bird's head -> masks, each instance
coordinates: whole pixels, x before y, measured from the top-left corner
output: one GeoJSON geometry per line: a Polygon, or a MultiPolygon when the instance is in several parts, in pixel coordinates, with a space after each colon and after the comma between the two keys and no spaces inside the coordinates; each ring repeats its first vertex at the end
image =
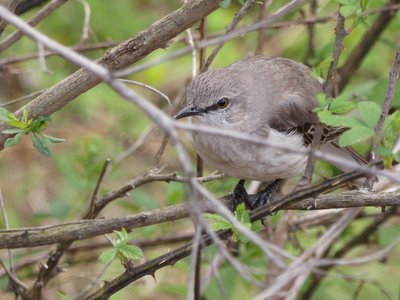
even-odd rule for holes
{"type": "Polygon", "coordinates": [[[212,70],[201,74],[195,78],[187,88],[186,97],[186,102],[187,106],[177,113],[173,118],[179,119],[191,116],[201,118],[203,122],[209,125],[219,126],[228,124],[232,125],[241,121],[245,118],[247,109],[246,108],[245,93],[246,89],[242,78],[235,72],[225,69],[219,70],[212,70]]]}

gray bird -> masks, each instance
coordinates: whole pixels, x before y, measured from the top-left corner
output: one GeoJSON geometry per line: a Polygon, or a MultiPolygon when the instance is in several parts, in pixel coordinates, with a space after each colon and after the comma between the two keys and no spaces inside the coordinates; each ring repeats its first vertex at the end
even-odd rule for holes
{"type": "MultiPolygon", "coordinates": [[[[304,150],[309,146],[314,128],[318,121],[316,114],[312,110],[317,105],[316,95],[322,92],[321,83],[311,77],[311,70],[303,64],[284,58],[274,58],[262,56],[255,56],[237,62],[223,69],[211,70],[201,74],[195,78],[187,88],[186,96],[187,106],[176,114],[175,119],[192,116],[192,124],[212,126],[222,129],[236,130],[248,135],[258,137],[266,140],[304,150]]],[[[243,184],[245,179],[256,180],[268,182],[275,181],[273,185],[264,190],[249,206],[253,208],[266,202],[270,196],[272,190],[276,189],[279,180],[289,178],[303,173],[307,162],[307,156],[270,147],[248,143],[242,140],[229,137],[214,136],[199,132],[192,132],[193,143],[196,150],[206,164],[230,176],[242,179],[235,189],[234,197],[243,198],[244,189],[243,184]]],[[[326,134],[324,139],[328,140],[337,135],[338,130],[333,130],[334,134],[326,134]]]]}

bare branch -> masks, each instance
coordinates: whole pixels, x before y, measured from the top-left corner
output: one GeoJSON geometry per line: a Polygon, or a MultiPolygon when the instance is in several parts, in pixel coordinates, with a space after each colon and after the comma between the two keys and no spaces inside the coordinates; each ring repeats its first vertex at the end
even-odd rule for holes
{"type": "MultiPolygon", "coordinates": [[[[163,208],[128,216],[107,219],[74,221],[58,225],[38,227],[34,228],[24,228],[4,230],[0,230],[0,249],[9,248],[15,248],[32,247],[70,241],[85,239],[118,230],[122,227],[130,229],[182,219],[189,216],[188,203],[178,205],[163,208]]],[[[278,210],[276,207],[287,209],[306,210],[360,207],[365,207],[396,206],[400,204],[399,192],[381,193],[369,193],[355,191],[336,194],[331,194],[321,195],[315,198],[311,196],[303,197],[303,195],[288,195],[276,204],[266,206],[255,211],[252,215],[253,220],[259,219],[270,213],[278,210]],[[292,204],[285,204],[289,198],[292,204]]],[[[205,212],[215,212],[213,205],[202,202],[202,210],[205,212]]]]}

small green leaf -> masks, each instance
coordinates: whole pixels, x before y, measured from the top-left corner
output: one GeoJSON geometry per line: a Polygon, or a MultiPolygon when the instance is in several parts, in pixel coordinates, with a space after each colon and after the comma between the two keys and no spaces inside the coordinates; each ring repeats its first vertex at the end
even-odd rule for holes
{"type": "Polygon", "coordinates": [[[125,244],[123,244],[116,248],[127,260],[135,259],[139,259],[143,258],[143,254],[142,250],[138,247],[131,245],[125,244]]]}
{"type": "Polygon", "coordinates": [[[65,139],[61,138],[54,137],[46,135],[43,134],[43,135],[49,142],[54,143],[58,143],[65,142],[65,139]]]}
{"type": "Polygon", "coordinates": [[[393,156],[396,161],[400,162],[400,151],[396,152],[393,156]]]}
{"type": "Polygon", "coordinates": [[[251,227],[251,223],[249,214],[246,210],[244,203],[242,203],[238,205],[235,212],[235,216],[238,221],[244,225],[249,228],[251,227]]]}
{"type": "Polygon", "coordinates": [[[211,221],[211,222],[210,226],[213,231],[216,231],[230,229],[232,228],[232,224],[227,220],[223,217],[217,214],[213,214],[205,213],[207,214],[203,214],[203,216],[211,221]]]}
{"type": "Polygon", "coordinates": [[[381,107],[377,104],[374,102],[364,101],[366,102],[362,102],[358,103],[358,110],[362,119],[369,128],[374,129],[376,124],[378,121],[380,117],[381,113],[381,107]]]}
{"type": "Polygon", "coordinates": [[[344,98],[343,100],[339,99],[336,99],[330,104],[329,109],[333,114],[345,114],[353,110],[356,106],[353,102],[347,101],[344,98]]]}
{"type": "Polygon", "coordinates": [[[14,137],[8,138],[7,139],[5,142],[4,147],[9,147],[19,144],[22,134],[21,131],[20,133],[17,133],[14,137]]]}
{"type": "Polygon", "coordinates": [[[6,123],[10,126],[16,127],[18,128],[25,129],[25,124],[17,119],[16,119],[12,118],[14,119],[9,119],[6,123]]]}
{"type": "Polygon", "coordinates": [[[349,130],[345,132],[340,136],[339,143],[342,146],[354,145],[355,144],[366,139],[371,137],[375,134],[373,129],[363,126],[357,126],[359,127],[354,127],[349,130]]]}
{"type": "Polygon", "coordinates": [[[350,127],[348,128],[354,127],[363,126],[362,122],[352,117],[346,116],[333,115],[330,111],[329,111],[323,110],[325,111],[318,112],[317,114],[321,122],[327,125],[335,127],[350,127]]]}
{"type": "Polygon", "coordinates": [[[0,107],[0,121],[7,122],[10,120],[11,116],[13,116],[13,114],[4,108],[2,107],[0,107]]]}
{"type": "Polygon", "coordinates": [[[24,130],[20,128],[12,128],[10,129],[6,129],[1,132],[4,134],[16,134],[22,132],[24,132],[24,130]]]}
{"type": "Polygon", "coordinates": [[[40,153],[46,156],[50,157],[51,155],[51,153],[47,145],[40,139],[36,133],[30,133],[33,145],[37,150],[40,153]]]}
{"type": "Polygon", "coordinates": [[[100,257],[99,255],[99,259],[102,263],[106,264],[111,262],[115,258],[117,253],[117,249],[115,248],[111,248],[101,253],[100,257]]]}
{"type": "Polygon", "coordinates": [[[384,157],[392,155],[392,150],[383,146],[378,146],[375,151],[376,151],[376,152],[379,156],[384,157]]]}
{"type": "Polygon", "coordinates": [[[329,103],[328,99],[326,95],[327,94],[321,93],[316,96],[316,99],[320,107],[327,107],[329,103]]]}
{"type": "Polygon", "coordinates": [[[348,5],[344,6],[341,6],[339,10],[340,14],[345,18],[350,16],[357,12],[358,8],[357,6],[353,5],[348,5]]]}

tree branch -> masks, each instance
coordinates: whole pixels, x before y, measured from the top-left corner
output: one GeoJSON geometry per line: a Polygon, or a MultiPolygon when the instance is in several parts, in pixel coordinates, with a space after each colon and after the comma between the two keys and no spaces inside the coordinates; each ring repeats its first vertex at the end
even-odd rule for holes
{"type": "MultiPolygon", "coordinates": [[[[122,43],[118,46],[106,52],[105,56],[97,62],[110,70],[118,70],[123,68],[138,61],[156,49],[167,46],[168,41],[191,26],[197,21],[211,13],[219,7],[218,1],[210,0],[194,0],[161,19],[134,37],[122,43]]],[[[29,118],[35,118],[49,115],[61,109],[67,104],[83,93],[100,83],[101,79],[84,69],[80,69],[71,75],[52,87],[28,104],[29,118]]],[[[2,134],[0,136],[0,150],[3,149],[5,140],[11,136],[2,134]]],[[[22,115],[22,109],[17,112],[18,117],[22,115]]],[[[0,131],[7,127],[3,124],[0,127],[0,131]]]]}

